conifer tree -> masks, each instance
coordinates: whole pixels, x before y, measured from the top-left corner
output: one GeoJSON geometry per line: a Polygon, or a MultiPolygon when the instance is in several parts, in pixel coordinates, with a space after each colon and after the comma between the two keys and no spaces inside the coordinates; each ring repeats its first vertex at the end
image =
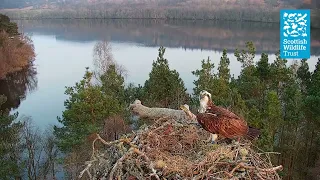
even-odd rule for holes
{"type": "Polygon", "coordinates": [[[128,83],[130,84],[125,88],[125,93],[124,91],[125,97],[125,101],[128,105],[129,104],[136,100],[136,99],[143,100],[144,98],[144,90],[143,85],[142,87],[139,83],[138,86],[136,86],[132,83],[128,83]]]}
{"type": "Polygon", "coordinates": [[[263,54],[262,52],[260,61],[257,62],[257,74],[260,79],[261,82],[265,82],[269,80],[270,76],[270,69],[268,61],[268,54],[264,53],[263,54]]]}
{"type": "Polygon", "coordinates": [[[297,72],[298,77],[300,81],[300,86],[303,93],[306,94],[307,92],[308,87],[310,86],[311,74],[309,70],[309,66],[307,62],[307,59],[302,59],[301,62],[301,64],[297,72]]]}
{"type": "Polygon", "coordinates": [[[188,97],[184,83],[180,77],[179,78],[179,73],[175,70],[171,70],[169,66],[168,59],[164,58],[164,54],[166,49],[164,47],[160,47],[158,56],[156,61],[153,62],[151,71],[149,74],[149,79],[145,83],[144,88],[146,97],[146,105],[151,106],[165,107],[177,109],[182,104],[187,103],[188,97]]]}
{"type": "Polygon", "coordinates": [[[267,129],[269,133],[270,139],[271,137],[271,141],[270,147],[274,148],[273,147],[273,143],[272,142],[275,141],[275,136],[283,122],[281,104],[277,94],[275,91],[269,91],[267,95],[266,102],[266,106],[265,113],[266,119],[265,124],[267,125],[267,129]]]}
{"type": "MultiPolygon", "coordinates": [[[[58,145],[61,150],[65,152],[70,152],[70,150],[79,148],[85,142],[85,138],[90,134],[99,132],[103,126],[104,120],[109,116],[118,114],[122,110],[118,99],[114,96],[115,92],[108,92],[117,86],[112,85],[118,84],[117,79],[115,83],[110,82],[105,82],[105,86],[96,85],[92,84],[93,73],[88,71],[88,67],[82,81],[77,82],[75,86],[66,88],[65,94],[70,97],[65,101],[65,106],[66,110],[62,113],[62,118],[58,117],[58,121],[63,125],[62,127],[54,126],[54,132],[58,140],[58,145]],[[104,89],[108,87],[109,85],[108,89],[104,89]]],[[[109,74],[114,75],[111,67],[109,74]]],[[[103,77],[107,79],[108,79],[107,77],[103,77]]]]}
{"type": "Polygon", "coordinates": [[[8,110],[7,109],[3,110],[1,110],[1,105],[3,105],[6,100],[6,96],[0,95],[0,166],[1,164],[0,173],[0,177],[3,179],[8,179],[19,178],[21,174],[21,167],[19,161],[20,147],[17,147],[19,140],[19,134],[22,127],[22,124],[18,122],[14,122],[17,118],[18,117],[18,113],[16,113],[12,115],[10,115],[8,110]]]}
{"type": "Polygon", "coordinates": [[[121,74],[117,72],[116,66],[113,64],[109,66],[109,67],[104,74],[101,75],[100,79],[102,83],[102,87],[101,87],[103,92],[111,96],[112,96],[115,101],[119,101],[115,104],[118,106],[123,106],[125,105],[124,100],[125,102],[125,92],[124,82],[124,78],[121,74]]]}
{"type": "Polygon", "coordinates": [[[275,60],[270,66],[270,81],[271,79],[270,85],[270,89],[275,90],[276,90],[280,100],[283,92],[285,81],[289,79],[288,74],[290,73],[289,70],[286,65],[287,61],[286,59],[282,59],[280,56],[280,51],[279,51],[274,55],[276,55],[276,59],[275,60]]]}
{"type": "Polygon", "coordinates": [[[217,104],[226,107],[230,106],[231,102],[230,95],[231,94],[230,87],[230,71],[229,67],[230,61],[228,57],[227,56],[227,52],[224,48],[222,57],[220,58],[220,62],[218,67],[218,71],[216,84],[214,84],[214,89],[213,93],[216,98],[215,100],[217,104]]]}
{"type": "Polygon", "coordinates": [[[239,51],[237,48],[234,54],[238,61],[242,63],[242,68],[250,67],[250,66],[254,65],[254,61],[256,48],[255,47],[253,43],[254,42],[246,42],[246,46],[247,50],[243,50],[239,51]]]}
{"type": "Polygon", "coordinates": [[[197,78],[198,79],[193,82],[195,86],[193,89],[194,96],[198,96],[201,91],[203,90],[212,91],[215,77],[214,70],[213,70],[215,66],[214,67],[214,62],[213,64],[208,56],[207,60],[204,60],[204,58],[201,62],[201,69],[199,70],[192,71],[192,74],[196,76],[197,78]]]}
{"type": "Polygon", "coordinates": [[[255,66],[253,62],[255,62],[253,60],[255,56],[255,48],[252,42],[247,42],[246,45],[247,50],[241,50],[243,51],[236,50],[235,54],[234,54],[237,58],[238,61],[242,63],[243,68],[237,81],[239,93],[240,93],[242,97],[246,102],[247,107],[250,109],[255,107],[259,108],[260,102],[259,102],[261,95],[260,86],[261,88],[261,83],[260,78],[256,76],[257,72],[257,68],[255,66]]]}

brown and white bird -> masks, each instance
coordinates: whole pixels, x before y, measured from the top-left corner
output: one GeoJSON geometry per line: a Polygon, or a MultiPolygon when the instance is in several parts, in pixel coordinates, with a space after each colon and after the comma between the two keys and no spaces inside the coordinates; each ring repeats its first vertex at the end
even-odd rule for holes
{"type": "MultiPolygon", "coordinates": [[[[217,139],[217,135],[223,136],[223,137],[231,139],[238,138],[238,141],[242,137],[252,140],[256,138],[260,135],[260,130],[248,126],[246,121],[238,116],[232,112],[222,107],[216,105],[212,102],[210,93],[206,91],[200,91],[200,105],[199,112],[196,116],[198,123],[207,131],[211,133],[210,139],[213,143],[217,139]]],[[[180,107],[188,114],[190,114],[186,108],[180,107]]]]}

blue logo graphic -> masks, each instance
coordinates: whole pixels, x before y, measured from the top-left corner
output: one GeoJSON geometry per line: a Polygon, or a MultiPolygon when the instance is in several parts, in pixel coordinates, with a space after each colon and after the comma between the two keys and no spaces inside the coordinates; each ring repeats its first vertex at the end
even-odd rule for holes
{"type": "Polygon", "coordinates": [[[280,10],[280,54],[281,58],[296,58],[301,59],[306,58],[306,59],[310,58],[310,10],[292,9],[288,10],[280,10]]]}

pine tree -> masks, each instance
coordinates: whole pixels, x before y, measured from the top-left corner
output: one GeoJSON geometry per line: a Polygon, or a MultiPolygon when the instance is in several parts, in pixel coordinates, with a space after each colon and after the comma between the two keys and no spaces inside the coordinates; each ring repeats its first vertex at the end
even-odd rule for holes
{"type": "Polygon", "coordinates": [[[267,82],[269,79],[271,74],[270,73],[270,69],[268,61],[268,54],[264,53],[263,54],[262,52],[260,61],[257,62],[257,74],[260,79],[261,82],[267,82]]]}
{"type": "Polygon", "coordinates": [[[220,57],[220,61],[218,69],[218,78],[223,81],[225,82],[229,82],[231,76],[230,73],[229,64],[230,66],[230,61],[227,55],[227,51],[225,48],[223,51],[223,54],[221,58],[220,57]]]}
{"type": "Polygon", "coordinates": [[[270,83],[270,89],[275,90],[276,90],[279,97],[281,100],[281,95],[283,92],[284,85],[286,80],[289,78],[288,75],[290,73],[289,70],[286,65],[287,61],[286,59],[282,59],[280,56],[280,51],[279,51],[274,55],[276,55],[276,59],[270,66],[270,80],[272,80],[270,83]]]}
{"type": "Polygon", "coordinates": [[[179,73],[175,70],[170,70],[168,60],[164,58],[165,48],[160,46],[159,50],[159,54],[156,61],[154,61],[152,65],[152,69],[149,75],[149,79],[145,83],[144,88],[146,97],[146,105],[151,106],[165,107],[178,109],[181,104],[187,103],[188,97],[184,83],[180,77],[179,78],[179,73]]]}
{"type": "Polygon", "coordinates": [[[16,147],[19,141],[19,134],[22,127],[22,124],[18,122],[14,122],[17,118],[18,117],[18,113],[16,113],[12,115],[10,115],[8,110],[7,109],[3,110],[1,110],[1,105],[3,105],[6,100],[5,96],[0,95],[0,151],[0,166],[1,164],[0,173],[0,177],[3,179],[12,179],[16,177],[20,177],[21,173],[21,167],[19,163],[19,159],[20,159],[18,156],[20,149],[16,147]]]}
{"type": "MultiPolygon", "coordinates": [[[[122,110],[118,99],[114,95],[114,93],[110,93],[104,91],[106,87],[102,87],[91,83],[93,75],[93,73],[89,72],[87,67],[85,75],[81,81],[76,83],[75,87],[67,87],[65,93],[69,98],[65,102],[65,106],[66,110],[62,113],[62,118],[58,117],[58,121],[63,125],[62,127],[54,126],[54,132],[58,140],[58,144],[60,149],[65,152],[70,152],[70,150],[79,148],[84,143],[86,138],[92,133],[96,133],[100,131],[103,126],[104,120],[109,116],[118,114],[122,110]]],[[[110,88],[112,88],[113,83],[109,81],[110,88]]]]}
{"type": "Polygon", "coordinates": [[[214,89],[213,94],[215,97],[216,104],[226,107],[230,106],[231,102],[230,95],[231,93],[229,85],[230,81],[230,71],[229,67],[230,61],[228,57],[227,56],[227,52],[225,48],[223,51],[223,54],[220,60],[219,66],[218,67],[218,71],[216,83],[214,85],[214,89]]]}
{"type": "Polygon", "coordinates": [[[195,86],[193,89],[193,92],[194,96],[198,96],[201,91],[204,90],[210,91],[213,89],[212,85],[214,82],[215,76],[213,68],[214,70],[214,63],[211,63],[211,61],[209,57],[208,57],[206,61],[204,60],[201,61],[201,69],[199,70],[192,71],[192,74],[196,76],[197,78],[198,79],[193,82],[195,86]]]}
{"type": "Polygon", "coordinates": [[[107,94],[113,97],[114,100],[117,101],[117,106],[122,106],[127,105],[124,103],[125,99],[125,95],[124,78],[121,74],[117,72],[116,66],[113,64],[109,66],[105,73],[101,75],[100,79],[102,83],[102,91],[107,94]]]}
{"type": "Polygon", "coordinates": [[[239,51],[237,48],[234,54],[237,58],[238,61],[242,63],[242,68],[250,67],[250,66],[254,65],[254,61],[256,48],[255,47],[253,43],[254,42],[246,42],[246,46],[247,50],[243,50],[239,51]]]}
{"type": "Polygon", "coordinates": [[[132,83],[128,83],[130,84],[125,88],[125,101],[128,105],[137,99],[142,100],[143,100],[144,96],[144,90],[143,85],[142,87],[139,83],[138,86],[136,86],[132,83]]]}
{"type": "Polygon", "coordinates": [[[301,62],[301,64],[297,72],[298,77],[300,81],[300,86],[304,95],[305,93],[306,95],[308,87],[310,86],[311,74],[309,70],[309,65],[308,67],[307,59],[302,59],[301,62]]]}
{"type": "MultiPolygon", "coordinates": [[[[266,102],[266,106],[265,113],[266,119],[265,123],[267,126],[268,131],[270,135],[270,137],[272,141],[270,142],[274,142],[275,140],[275,136],[282,124],[283,123],[282,114],[281,104],[277,94],[275,91],[269,91],[267,95],[266,102]]],[[[269,144],[271,145],[269,146],[273,148],[273,144],[269,144]]],[[[275,141],[278,142],[278,141],[279,140],[275,141]]]]}
{"type": "Polygon", "coordinates": [[[307,121],[309,125],[308,132],[309,132],[308,139],[308,145],[307,154],[308,160],[307,165],[312,165],[314,164],[310,162],[316,162],[313,160],[317,159],[318,155],[318,150],[316,149],[320,148],[318,143],[317,143],[320,139],[319,139],[320,119],[319,108],[320,110],[320,57],[311,76],[310,84],[308,88],[308,94],[305,100],[305,114],[308,121],[307,121]]]}

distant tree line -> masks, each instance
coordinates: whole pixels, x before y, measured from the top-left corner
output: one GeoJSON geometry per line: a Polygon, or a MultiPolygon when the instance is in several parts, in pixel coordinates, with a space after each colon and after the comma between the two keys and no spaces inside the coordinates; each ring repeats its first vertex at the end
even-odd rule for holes
{"type": "Polygon", "coordinates": [[[319,7],[320,3],[316,0],[245,0],[237,1],[233,0],[224,2],[225,1],[211,0],[212,1],[204,0],[200,1],[192,0],[161,0],[157,1],[147,0],[134,0],[136,1],[128,0],[121,0],[117,1],[103,0],[96,1],[92,0],[93,1],[87,0],[14,0],[16,1],[8,0],[1,0],[0,9],[21,8],[29,7],[38,8],[51,7],[57,8],[74,7],[97,6],[122,6],[126,5],[131,7],[135,7],[140,6],[144,4],[150,6],[174,7],[183,6],[198,6],[204,3],[204,6],[211,5],[215,6],[220,4],[224,4],[228,6],[245,5],[265,5],[271,7],[276,7],[282,4],[289,5],[293,7],[308,6],[313,7],[311,8],[319,7]]]}
{"type": "Polygon", "coordinates": [[[279,22],[279,10],[285,8],[309,8],[315,11],[312,22],[314,27],[320,27],[317,21],[320,21],[320,16],[319,9],[320,5],[319,1],[285,0],[260,0],[256,1],[250,0],[233,1],[207,0],[167,0],[155,1],[143,0],[131,1],[127,0],[115,1],[88,1],[80,0],[62,1],[58,0],[42,1],[37,0],[27,1],[21,0],[12,4],[24,4],[29,9],[10,10],[3,7],[1,12],[7,14],[10,18],[17,19],[46,19],[50,18],[61,19],[72,19],[76,18],[85,19],[138,19],[181,19],[204,20],[219,20],[242,21],[273,22],[279,22]]]}
{"type": "MultiPolygon", "coordinates": [[[[164,19],[195,20],[210,20],[233,21],[243,21],[266,22],[280,22],[279,10],[277,7],[276,9],[261,6],[249,7],[243,8],[226,8],[222,7],[206,8],[180,8],[166,7],[160,8],[152,7],[140,8],[130,7],[126,8],[116,7],[113,8],[109,7],[105,8],[95,7],[78,8],[60,9],[45,9],[23,10],[0,10],[3,13],[13,19],[164,19]]],[[[311,26],[315,28],[320,28],[320,9],[313,9],[311,12],[311,26]]]]}
{"type": "Polygon", "coordinates": [[[268,10],[262,8],[256,7],[258,8],[247,10],[249,9],[216,9],[212,10],[182,9],[169,8],[165,9],[152,8],[144,9],[124,9],[120,8],[94,9],[87,8],[59,10],[44,10],[40,9],[36,10],[3,11],[8,16],[13,19],[52,19],[50,18],[59,19],[75,19],[73,18],[86,19],[98,18],[105,19],[178,19],[201,20],[221,20],[244,21],[271,22],[279,22],[279,15],[278,11],[268,10]]]}

